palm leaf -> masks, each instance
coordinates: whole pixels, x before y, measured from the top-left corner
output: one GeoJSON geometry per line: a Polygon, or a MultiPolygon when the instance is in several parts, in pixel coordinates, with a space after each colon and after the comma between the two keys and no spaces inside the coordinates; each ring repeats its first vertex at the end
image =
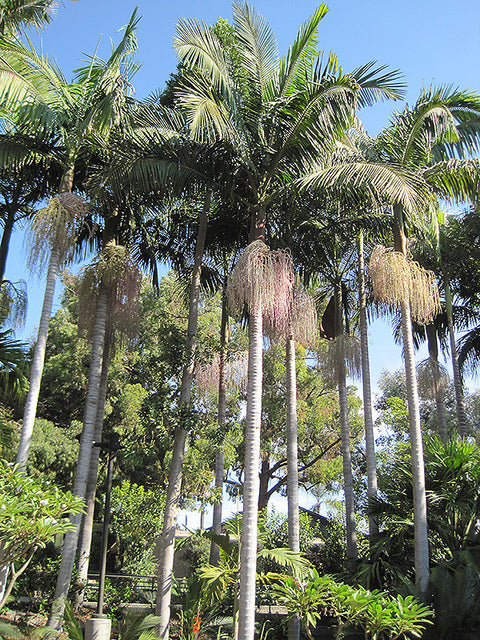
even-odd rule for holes
{"type": "Polygon", "coordinates": [[[359,92],[358,101],[360,107],[369,106],[380,100],[391,99],[397,100],[403,98],[406,92],[406,84],[403,78],[403,74],[398,70],[393,70],[386,72],[388,66],[384,65],[376,66],[376,62],[371,61],[355,69],[351,74],[358,83],[360,88],[359,92]]]}
{"type": "Polygon", "coordinates": [[[286,53],[280,60],[279,81],[279,92],[282,97],[286,95],[296,87],[299,82],[303,82],[308,72],[311,68],[313,59],[318,53],[316,48],[318,27],[320,20],[328,13],[328,8],[325,4],[321,4],[307,21],[300,27],[295,40],[286,53]]]}
{"type": "Polygon", "coordinates": [[[233,2],[233,15],[236,35],[238,39],[238,52],[243,68],[246,72],[249,82],[248,92],[250,99],[261,104],[272,98],[276,93],[276,88],[278,81],[278,53],[277,42],[274,34],[265,18],[246,2],[233,2]]]}

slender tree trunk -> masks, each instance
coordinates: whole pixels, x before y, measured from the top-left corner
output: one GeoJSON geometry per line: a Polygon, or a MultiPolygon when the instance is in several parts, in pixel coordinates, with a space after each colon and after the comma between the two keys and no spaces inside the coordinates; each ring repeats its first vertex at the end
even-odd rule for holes
{"type": "Polygon", "coordinates": [[[51,254],[48,268],[45,292],[39,327],[32,360],[29,388],[26,401],[19,445],[16,462],[25,471],[27,463],[33,431],[39,395],[45,357],[48,329],[51,315],[56,279],[59,271],[60,257],[59,251],[54,248],[51,254]]]}
{"type": "Polygon", "coordinates": [[[346,523],[346,552],[348,560],[356,560],[358,556],[353,491],[353,478],[351,462],[351,449],[348,416],[348,406],[345,367],[345,358],[343,348],[343,341],[342,294],[341,283],[336,283],[335,288],[335,305],[336,337],[338,343],[336,369],[339,399],[342,448],[342,457],[344,484],[346,523]]]}
{"type": "Polygon", "coordinates": [[[289,330],[286,339],[286,386],[287,408],[286,424],[287,452],[287,495],[288,517],[288,536],[289,548],[296,553],[300,552],[299,502],[298,493],[299,486],[298,477],[298,446],[297,413],[295,345],[293,330],[289,330]]]}
{"type": "MultiPolygon", "coordinates": [[[[95,432],[99,395],[107,317],[107,306],[108,296],[106,287],[101,284],[98,296],[92,343],[90,369],[83,428],[73,489],[74,495],[85,497],[93,441],[95,432]]],[[[57,581],[53,605],[48,624],[52,628],[59,629],[62,625],[64,610],[72,575],[78,541],[81,514],[75,514],[69,518],[75,528],[65,535],[60,566],[57,581]]]]}
{"type": "Polygon", "coordinates": [[[438,358],[438,342],[436,330],[434,323],[425,327],[426,332],[429,355],[430,360],[433,366],[433,381],[437,415],[439,436],[443,444],[445,444],[447,437],[447,427],[445,406],[440,381],[440,372],[438,358]]]}
{"type": "MultiPolygon", "coordinates": [[[[286,422],[287,454],[287,506],[288,528],[288,543],[291,550],[296,553],[300,553],[300,536],[298,483],[298,460],[297,389],[294,330],[288,329],[286,339],[286,388],[287,410],[286,422]]],[[[300,619],[298,615],[291,617],[288,626],[288,640],[296,640],[300,639],[300,619]]]]}
{"type": "MultiPolygon", "coordinates": [[[[219,430],[223,433],[224,427],[226,420],[227,388],[226,371],[228,340],[227,336],[228,332],[228,319],[226,289],[226,283],[224,283],[222,294],[222,309],[220,339],[220,346],[218,392],[218,412],[217,421],[219,426],[219,430]]],[[[220,495],[219,501],[214,503],[212,529],[215,534],[220,535],[221,533],[224,472],[225,457],[224,454],[224,437],[222,441],[215,451],[215,487],[220,495]]],[[[210,556],[209,561],[211,565],[218,566],[219,560],[219,546],[212,541],[210,549],[210,556]]]]}
{"type": "Polygon", "coordinates": [[[13,228],[15,221],[15,212],[12,207],[8,212],[5,222],[4,226],[1,240],[0,245],[0,284],[4,278],[9,245],[13,228]]]}
{"type": "MultiPolygon", "coordinates": [[[[361,352],[362,378],[363,400],[366,452],[367,474],[367,493],[369,497],[376,497],[377,493],[377,476],[375,450],[375,441],[373,423],[371,385],[369,357],[368,329],[366,303],[365,280],[364,248],[363,243],[363,232],[360,232],[358,244],[358,272],[359,294],[359,320],[361,352]]],[[[373,516],[369,516],[369,537],[371,543],[378,536],[378,524],[377,519],[373,516]]]]}
{"type": "Polygon", "coordinates": [[[243,515],[240,548],[240,584],[239,599],[238,640],[253,640],[255,629],[255,590],[257,547],[257,528],[258,516],[257,505],[259,490],[260,433],[261,427],[262,393],[262,348],[263,344],[262,313],[261,309],[250,310],[249,319],[249,350],[248,371],[247,404],[245,443],[245,474],[243,496],[243,515]]]}
{"type": "Polygon", "coordinates": [[[452,365],[456,404],[457,427],[459,435],[464,439],[467,435],[467,419],[464,404],[463,387],[460,374],[453,322],[453,309],[452,298],[448,274],[444,271],[444,285],[446,304],[446,308],[447,322],[450,346],[452,365]]]}
{"type": "MultiPolygon", "coordinates": [[[[414,355],[414,348],[411,323],[409,299],[401,302],[401,320],[405,368],[411,450],[414,511],[414,538],[416,586],[422,594],[426,593],[429,581],[429,558],[427,512],[424,459],[418,393],[414,355]]],[[[394,249],[406,256],[406,236],[404,230],[403,211],[399,205],[394,207],[394,249]]]]}
{"type": "Polygon", "coordinates": [[[408,300],[401,304],[401,317],[406,379],[412,464],[414,515],[414,538],[416,586],[423,595],[427,591],[429,579],[429,558],[425,480],[423,445],[421,430],[419,404],[414,357],[414,350],[410,316],[410,306],[408,300]]]}
{"type": "MultiPolygon", "coordinates": [[[[175,537],[178,506],[180,495],[185,445],[187,430],[180,426],[176,432],[173,447],[164,515],[163,529],[158,541],[157,551],[159,560],[158,571],[158,582],[156,604],[156,614],[160,619],[158,627],[158,635],[164,640],[168,640],[169,634],[170,609],[175,537]]],[[[209,190],[205,197],[204,205],[199,220],[198,234],[196,244],[189,303],[189,311],[186,346],[186,364],[183,371],[179,403],[180,407],[187,405],[190,401],[195,362],[195,354],[200,288],[200,280],[211,195],[209,190]]]]}
{"type": "MultiPolygon", "coordinates": [[[[47,338],[56,281],[62,258],[58,247],[52,247],[47,274],[46,285],[39,327],[32,361],[29,390],[27,395],[19,445],[16,462],[23,471],[26,467],[33,431],[44,364],[47,338]]],[[[60,186],[59,193],[71,192],[73,184],[73,166],[63,176],[60,186]]]]}
{"type": "MultiPolygon", "coordinates": [[[[92,447],[85,500],[86,500],[86,511],[83,517],[78,550],[78,574],[77,578],[79,587],[76,596],[75,604],[77,608],[83,604],[88,575],[90,553],[94,520],[95,500],[99,465],[100,447],[92,447]]],[[[102,442],[102,436],[108,381],[110,345],[110,340],[106,337],[103,356],[100,383],[99,396],[94,437],[94,442],[98,443],[102,442]]]]}

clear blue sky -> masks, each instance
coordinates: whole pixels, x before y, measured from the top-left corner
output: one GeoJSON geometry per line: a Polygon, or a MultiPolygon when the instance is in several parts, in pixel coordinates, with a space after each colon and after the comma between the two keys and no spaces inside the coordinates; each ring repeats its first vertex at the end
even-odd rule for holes
{"type": "MultiPolygon", "coordinates": [[[[407,102],[413,103],[424,84],[452,84],[461,88],[480,90],[480,2],[476,0],[458,0],[454,3],[443,0],[333,0],[327,3],[329,11],[321,24],[319,32],[320,47],[327,52],[334,50],[346,72],[372,59],[402,71],[408,86],[407,102]]],[[[92,54],[101,38],[99,52],[105,58],[110,50],[110,38],[117,42],[121,36],[117,32],[128,20],[137,3],[132,0],[65,0],[52,24],[40,34],[44,53],[55,58],[69,80],[73,77],[73,71],[85,58],[85,54],[92,54]]],[[[139,48],[138,61],[143,65],[133,80],[137,98],[143,98],[156,89],[161,89],[169,75],[176,68],[176,58],[172,45],[176,22],[182,17],[194,17],[212,24],[219,16],[231,20],[231,3],[225,0],[211,0],[207,2],[147,0],[138,0],[139,12],[142,16],[137,34],[139,48]]],[[[260,0],[252,3],[269,21],[278,38],[280,53],[284,52],[295,36],[298,26],[308,18],[318,3],[307,0],[260,0]]],[[[385,327],[376,325],[373,330],[373,372],[376,377],[381,368],[396,369],[401,363],[399,351],[390,347],[390,333],[385,327]]],[[[386,103],[360,113],[368,132],[375,134],[387,124],[389,116],[395,109],[402,110],[403,103],[386,103]]],[[[43,284],[34,279],[28,279],[29,313],[23,337],[28,337],[38,320],[43,284]]],[[[25,276],[21,239],[17,236],[7,263],[7,277],[18,279],[25,276]]],[[[34,34],[33,40],[39,44],[39,38],[34,34]]]]}

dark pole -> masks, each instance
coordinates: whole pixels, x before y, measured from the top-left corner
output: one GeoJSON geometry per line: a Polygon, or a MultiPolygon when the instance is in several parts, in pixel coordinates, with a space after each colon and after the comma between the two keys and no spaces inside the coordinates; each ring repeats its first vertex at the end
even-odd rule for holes
{"type": "Polygon", "coordinates": [[[105,585],[106,565],[108,546],[108,535],[110,516],[110,497],[112,485],[112,475],[115,453],[110,447],[108,450],[108,461],[106,485],[105,504],[102,539],[101,563],[100,567],[98,596],[97,607],[97,614],[103,614],[104,589],[105,585]]]}

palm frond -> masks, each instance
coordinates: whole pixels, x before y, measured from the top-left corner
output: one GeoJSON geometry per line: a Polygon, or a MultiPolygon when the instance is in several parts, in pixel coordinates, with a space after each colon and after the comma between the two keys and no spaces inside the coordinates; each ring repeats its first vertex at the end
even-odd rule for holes
{"type": "Polygon", "coordinates": [[[312,66],[312,60],[318,53],[316,48],[318,27],[320,20],[328,13],[328,8],[325,4],[321,4],[307,21],[300,27],[295,40],[286,53],[280,60],[279,81],[279,92],[281,96],[288,95],[296,86],[298,82],[303,82],[312,66]]]}
{"type": "Polygon", "coordinates": [[[238,53],[249,80],[249,88],[250,98],[261,103],[266,102],[275,95],[278,83],[278,53],[277,42],[274,34],[265,18],[246,2],[233,2],[233,11],[235,31],[238,40],[238,53]]]}

